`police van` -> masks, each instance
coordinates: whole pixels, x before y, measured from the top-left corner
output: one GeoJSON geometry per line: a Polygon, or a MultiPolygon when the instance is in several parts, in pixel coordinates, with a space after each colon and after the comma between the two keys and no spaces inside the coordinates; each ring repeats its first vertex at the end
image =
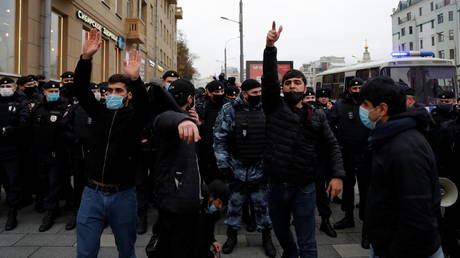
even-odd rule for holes
{"type": "Polygon", "coordinates": [[[405,51],[392,53],[392,59],[365,63],[361,63],[345,67],[328,70],[315,76],[314,84],[317,90],[321,88],[328,88],[332,89],[332,99],[337,99],[344,92],[345,86],[353,77],[358,77],[364,80],[377,76],[386,76],[390,77],[396,82],[407,85],[415,90],[415,96],[418,103],[422,103],[426,105],[436,105],[438,101],[437,96],[442,93],[448,91],[452,91],[458,97],[458,87],[455,62],[451,60],[435,58],[434,52],[426,52],[405,51]]]}

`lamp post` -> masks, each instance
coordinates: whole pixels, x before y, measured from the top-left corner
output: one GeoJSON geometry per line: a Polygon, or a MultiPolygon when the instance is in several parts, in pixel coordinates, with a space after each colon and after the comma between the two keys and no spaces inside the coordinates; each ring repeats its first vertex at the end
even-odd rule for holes
{"type": "Polygon", "coordinates": [[[243,82],[244,78],[244,60],[243,41],[243,2],[244,1],[240,0],[239,5],[239,21],[233,20],[225,17],[221,17],[221,19],[222,19],[233,22],[239,24],[240,40],[240,82],[243,82]]]}
{"type": "Polygon", "coordinates": [[[224,49],[224,63],[225,73],[226,77],[228,75],[227,72],[227,44],[232,40],[237,39],[240,37],[235,37],[233,38],[232,38],[226,41],[224,49]]]}

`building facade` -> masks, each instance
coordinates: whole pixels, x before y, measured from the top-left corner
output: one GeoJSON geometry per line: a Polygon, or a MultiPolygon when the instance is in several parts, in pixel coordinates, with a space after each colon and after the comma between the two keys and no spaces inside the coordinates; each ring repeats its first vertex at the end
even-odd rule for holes
{"type": "Polygon", "coordinates": [[[148,80],[158,77],[167,69],[177,69],[177,47],[176,43],[177,27],[177,20],[182,18],[182,8],[178,7],[176,0],[0,0],[0,49],[0,76],[16,76],[30,74],[46,74],[49,79],[58,79],[61,73],[68,70],[73,71],[81,53],[83,39],[90,29],[95,28],[102,32],[103,38],[101,49],[93,59],[93,67],[92,80],[96,82],[106,81],[111,74],[122,72],[122,64],[129,50],[138,49],[142,56],[142,63],[141,74],[144,80],[148,80]]]}
{"type": "MultiPolygon", "coordinates": [[[[436,57],[441,58],[455,60],[457,68],[459,64],[458,57],[459,38],[460,6],[460,0],[408,0],[406,1],[400,1],[397,8],[395,8],[392,15],[393,51],[430,51],[434,53],[436,57]]],[[[460,74],[458,67],[457,74],[460,74]]]]}
{"type": "Polygon", "coordinates": [[[306,77],[307,81],[307,86],[310,87],[314,87],[314,80],[316,75],[329,69],[335,68],[342,67],[346,66],[345,59],[344,57],[326,56],[328,57],[321,57],[320,60],[313,61],[307,64],[303,64],[299,69],[302,73],[303,72],[306,77]]]}

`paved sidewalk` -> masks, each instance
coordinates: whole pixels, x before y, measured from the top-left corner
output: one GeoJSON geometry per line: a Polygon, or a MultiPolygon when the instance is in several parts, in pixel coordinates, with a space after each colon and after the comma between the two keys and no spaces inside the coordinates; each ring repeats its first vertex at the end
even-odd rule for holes
{"type": "MultiPolygon", "coordinates": [[[[7,212],[7,208],[4,203],[6,194],[2,193],[2,199],[0,202],[0,258],[18,258],[22,257],[47,258],[55,258],[75,257],[76,253],[75,249],[76,243],[76,239],[75,230],[69,231],[64,230],[66,221],[71,213],[67,211],[63,211],[61,217],[57,219],[56,224],[47,232],[39,234],[38,230],[43,214],[36,213],[33,209],[33,205],[27,207],[19,211],[18,217],[19,225],[14,231],[4,232],[4,225],[6,221],[7,212]]],[[[320,258],[334,258],[338,257],[357,258],[361,258],[368,257],[368,251],[360,248],[360,233],[361,223],[357,221],[355,228],[340,231],[337,238],[331,238],[322,233],[317,230],[316,234],[320,258]]],[[[233,254],[229,255],[224,255],[221,257],[242,258],[258,258],[266,257],[261,246],[261,236],[256,233],[247,233],[244,229],[239,232],[238,244],[233,254]]],[[[110,228],[107,228],[102,236],[99,257],[118,257],[118,255],[110,228]]],[[[146,257],[144,249],[150,238],[150,233],[139,236],[136,244],[137,248],[136,253],[138,257],[146,257]]],[[[221,220],[216,228],[216,238],[223,243],[226,238],[225,236],[226,228],[221,220]]],[[[333,204],[333,213],[332,222],[339,220],[343,215],[339,208],[339,205],[333,204]]],[[[149,223],[151,225],[156,213],[152,210],[149,223]]],[[[280,256],[281,250],[275,236],[273,237],[280,256]]],[[[319,228],[319,217],[316,223],[319,228]]]]}

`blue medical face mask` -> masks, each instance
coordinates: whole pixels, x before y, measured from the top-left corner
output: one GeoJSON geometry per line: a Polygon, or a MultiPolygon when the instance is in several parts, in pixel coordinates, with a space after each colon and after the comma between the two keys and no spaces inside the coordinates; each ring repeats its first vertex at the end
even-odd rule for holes
{"type": "Polygon", "coordinates": [[[59,93],[55,94],[55,93],[51,94],[47,94],[46,96],[47,102],[54,102],[58,101],[60,97],[59,93]]]}
{"type": "Polygon", "coordinates": [[[106,97],[106,107],[111,110],[116,110],[121,108],[124,106],[123,99],[124,101],[124,97],[115,94],[111,94],[106,97]]]}
{"type": "Polygon", "coordinates": [[[168,92],[171,85],[171,83],[167,83],[165,84],[165,88],[168,92]]]}
{"type": "Polygon", "coordinates": [[[208,207],[209,214],[210,212],[211,214],[217,212],[218,210],[218,209],[214,204],[212,204],[209,206],[208,207]]]}
{"type": "Polygon", "coordinates": [[[376,125],[377,122],[371,121],[369,118],[369,113],[376,109],[375,108],[369,111],[364,108],[360,106],[359,111],[360,118],[364,126],[371,130],[375,129],[376,125]]]}

